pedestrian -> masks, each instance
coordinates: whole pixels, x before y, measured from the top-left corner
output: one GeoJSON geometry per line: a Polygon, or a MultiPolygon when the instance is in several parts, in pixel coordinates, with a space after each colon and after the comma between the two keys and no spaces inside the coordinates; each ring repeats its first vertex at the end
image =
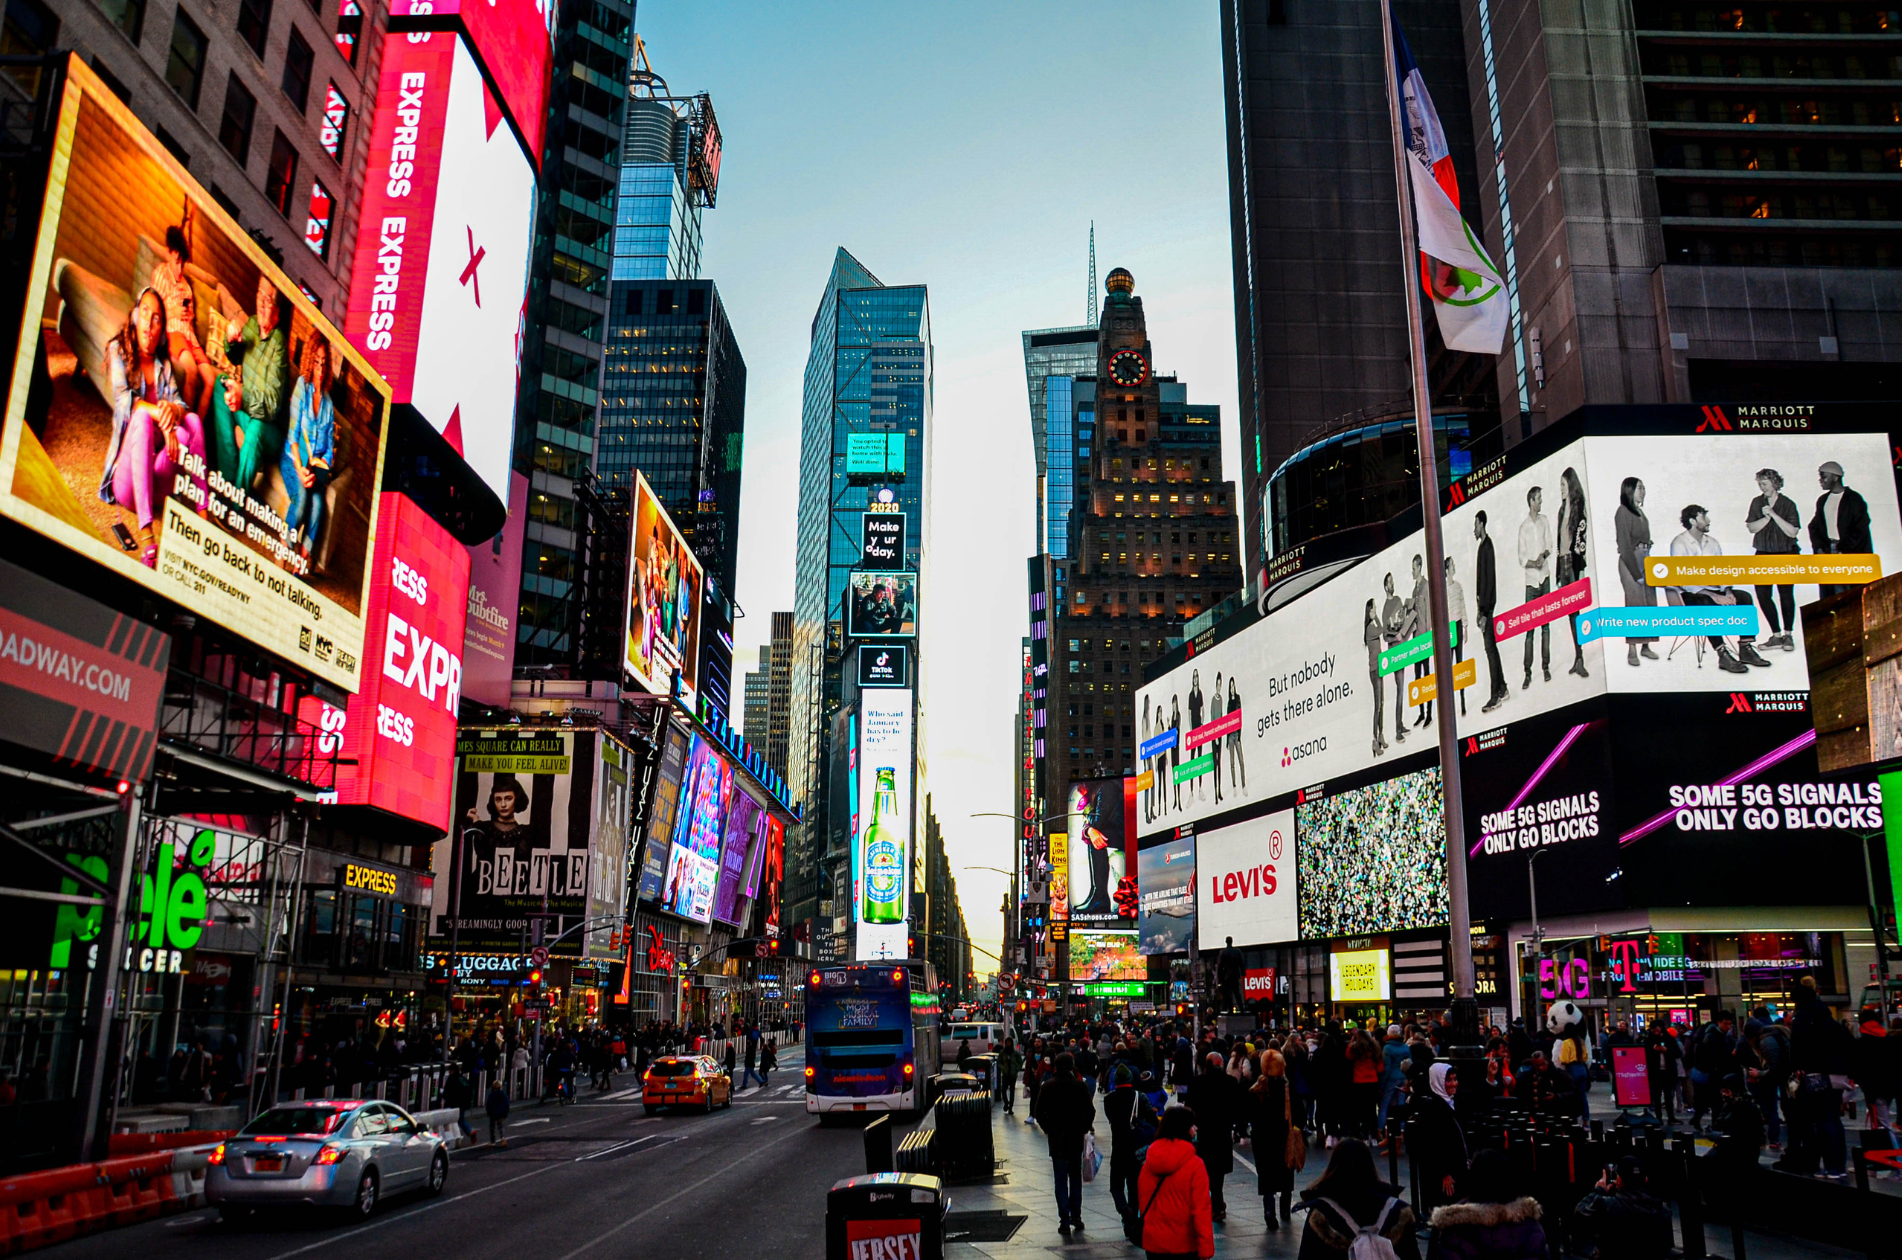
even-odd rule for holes
{"type": "Polygon", "coordinates": [[[1324,1174],[1302,1192],[1302,1200],[1308,1212],[1298,1256],[1300,1260],[1346,1260],[1363,1228],[1374,1231],[1388,1243],[1398,1260],[1420,1260],[1414,1212],[1400,1197],[1397,1188],[1379,1180],[1370,1146],[1347,1137],[1335,1146],[1324,1174]]]}
{"type": "Polygon", "coordinates": [[[1654,1018],[1644,1041],[1648,1085],[1652,1099],[1651,1110],[1660,1123],[1675,1126],[1676,1114],[1676,1080],[1680,1051],[1677,1041],[1661,1018],[1654,1018]]]}
{"type": "Polygon", "coordinates": [[[1426,1260],[1546,1260],[1549,1245],[1540,1220],[1543,1211],[1535,1198],[1513,1193],[1511,1171],[1503,1154],[1496,1150],[1483,1150],[1472,1161],[1465,1196],[1458,1202],[1437,1207],[1430,1216],[1433,1235],[1426,1260]]]}
{"type": "Polygon", "coordinates": [[[1454,1200],[1460,1195],[1460,1185],[1466,1175],[1469,1157],[1464,1133],[1457,1119],[1455,1099],[1459,1086],[1458,1073],[1450,1064],[1436,1063],[1428,1071],[1428,1088],[1415,1096],[1408,1111],[1407,1152],[1418,1172],[1421,1205],[1425,1210],[1454,1200]]]}
{"type": "Polygon", "coordinates": [[[1347,1059],[1349,1067],[1348,1116],[1345,1131],[1350,1135],[1370,1140],[1380,1106],[1384,1061],[1383,1052],[1365,1029],[1354,1029],[1348,1044],[1347,1059]]]}
{"type": "Polygon", "coordinates": [[[1104,1098],[1103,1109],[1110,1126],[1112,1141],[1109,1163],[1111,1196],[1130,1241],[1138,1241],[1136,1186],[1140,1165],[1138,1151],[1148,1146],[1157,1136],[1159,1118],[1147,1098],[1139,1091],[1132,1066],[1119,1062],[1112,1070],[1111,1088],[1104,1098]]]}
{"type": "Polygon", "coordinates": [[[1265,1224],[1273,1232],[1290,1219],[1294,1168],[1290,1163],[1290,1136],[1297,1139],[1301,1159],[1305,1160],[1305,1143],[1294,1126],[1293,1106],[1284,1056],[1272,1048],[1261,1051],[1258,1074],[1249,1092],[1251,1129],[1259,1195],[1262,1199],[1265,1224]]]}
{"type": "Polygon", "coordinates": [[[454,1108],[457,1113],[457,1124],[465,1141],[472,1138],[473,1131],[467,1120],[466,1111],[472,1100],[473,1086],[464,1074],[462,1067],[458,1064],[454,1067],[444,1086],[442,1097],[444,1106],[454,1108]]]}
{"type": "Polygon", "coordinates": [[[1867,1131],[1884,1133],[1887,1140],[1893,1141],[1890,1119],[1890,1102],[1896,1094],[1897,1084],[1893,1051],[1896,1047],[1883,1024],[1878,1009],[1866,1007],[1860,1011],[1858,1029],[1853,1045],[1850,1075],[1863,1097],[1867,1131]]]}
{"type": "Polygon", "coordinates": [[[769,1074],[777,1067],[776,1038],[769,1038],[764,1041],[761,1051],[758,1076],[759,1084],[763,1091],[767,1086],[769,1074]]]}
{"type": "Polygon", "coordinates": [[[1387,1129],[1389,1115],[1395,1103],[1404,1103],[1406,1094],[1407,1069],[1411,1062],[1411,1055],[1398,1024],[1388,1026],[1382,1045],[1382,1071],[1380,1083],[1380,1100],[1376,1122],[1376,1130],[1380,1145],[1383,1149],[1388,1141],[1387,1129]]]}
{"type": "Polygon", "coordinates": [[[1197,1149],[1207,1170],[1213,1221],[1220,1222],[1226,1218],[1224,1179],[1233,1168],[1233,1130],[1245,1096],[1238,1083],[1227,1074],[1223,1055],[1217,1050],[1206,1055],[1202,1070],[1189,1085],[1186,1101],[1196,1118],[1197,1149]]]}
{"type": "Polygon", "coordinates": [[[1022,1065],[1022,1056],[1018,1051],[1013,1038],[1007,1037],[998,1056],[997,1070],[1003,1093],[1003,1109],[1006,1114],[1013,1114],[1017,1081],[1022,1065]]]}
{"type": "Polygon", "coordinates": [[[726,1039],[724,1051],[724,1069],[731,1084],[738,1062],[738,1054],[736,1042],[732,1039],[726,1039]]]}
{"type": "Polygon", "coordinates": [[[1568,1075],[1582,1098],[1589,1092],[1591,1055],[1583,1023],[1571,1025],[1559,1041],[1556,1050],[1556,1061],[1560,1069],[1568,1075]]]}
{"type": "Polygon", "coordinates": [[[1791,1023],[1791,1055],[1795,1089],[1790,1099],[1792,1146],[1785,1159],[1788,1170],[1846,1182],[1846,1137],[1842,1121],[1843,1090],[1847,1083],[1854,1040],[1820,1000],[1812,976],[1802,976],[1794,992],[1795,1011],[1791,1023]],[[1814,1173],[1819,1160],[1823,1171],[1814,1173]]]}
{"type": "Polygon", "coordinates": [[[489,1119],[489,1135],[491,1144],[498,1147],[506,1147],[506,1119],[510,1110],[510,1100],[508,1091],[499,1079],[491,1083],[486,1102],[486,1108],[489,1119]]]}
{"type": "Polygon", "coordinates": [[[1207,1170],[1196,1149],[1197,1120],[1192,1108],[1178,1104],[1167,1107],[1161,1116],[1156,1140],[1150,1145],[1138,1178],[1137,1193],[1142,1205],[1139,1213],[1141,1245],[1147,1260],[1208,1260],[1214,1255],[1211,1201],[1207,1170]]]}
{"type": "Polygon", "coordinates": [[[1315,1123],[1318,1131],[1326,1131],[1326,1145],[1331,1148],[1338,1142],[1343,1131],[1342,1125],[1350,1079],[1344,1048],[1337,1025],[1331,1024],[1321,1034],[1318,1045],[1310,1057],[1309,1079],[1315,1099],[1315,1123]]]}
{"type": "Polygon", "coordinates": [[[1790,1046],[1788,1030],[1780,1023],[1772,1020],[1767,1006],[1761,1004],[1752,1010],[1750,1019],[1746,1024],[1746,1036],[1752,1042],[1758,1061],[1755,1071],[1745,1073],[1748,1089],[1764,1121],[1768,1148],[1774,1154],[1780,1154],[1782,1134],[1780,1100],[1784,1097],[1790,1077],[1790,1046]]]}
{"type": "Polygon", "coordinates": [[[1026,1123],[1035,1123],[1039,1093],[1043,1073],[1048,1070],[1049,1062],[1047,1056],[1042,1057],[1033,1049],[1032,1053],[1026,1057],[1024,1076],[1027,1106],[1026,1123]]]}
{"type": "Polygon", "coordinates": [[[1055,1056],[1052,1079],[1040,1087],[1034,1109],[1036,1121],[1045,1133],[1054,1170],[1054,1189],[1060,1216],[1060,1232],[1082,1229],[1081,1205],[1085,1135],[1093,1131],[1096,1112],[1090,1093],[1077,1078],[1074,1057],[1066,1051],[1055,1056]]]}
{"type": "Polygon", "coordinates": [[[765,1080],[755,1071],[761,1040],[760,1032],[756,1024],[746,1026],[745,1035],[744,1074],[739,1086],[743,1090],[749,1081],[754,1081],[764,1088],[765,1080]]]}
{"type": "Polygon", "coordinates": [[[1647,1192],[1642,1162],[1635,1154],[1620,1158],[1615,1172],[1608,1170],[1574,1208],[1570,1235],[1576,1243],[1595,1250],[1601,1260],[1663,1260],[1674,1248],[1673,1218],[1669,1208],[1647,1192]]]}
{"type": "Polygon", "coordinates": [[[1692,1109],[1692,1129],[1701,1128],[1705,1115],[1715,1112],[1721,1081],[1731,1073],[1741,1071],[1737,1061],[1734,1014],[1728,1009],[1718,1011],[1714,1020],[1699,1030],[1693,1042],[1691,1055],[1692,1109]]]}

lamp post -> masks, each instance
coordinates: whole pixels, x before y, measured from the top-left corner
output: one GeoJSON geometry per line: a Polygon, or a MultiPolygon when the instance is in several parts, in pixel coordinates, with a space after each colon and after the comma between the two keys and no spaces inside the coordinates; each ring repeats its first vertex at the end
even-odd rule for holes
{"type": "MultiPolygon", "coordinates": [[[[1535,862],[1549,850],[1542,848],[1532,851],[1527,860],[1530,930],[1530,939],[1532,944],[1533,984],[1537,985],[1541,978],[1538,965],[1542,960],[1544,931],[1539,924],[1537,903],[1535,862]]],[[[1536,1004],[1530,1004],[1522,1013],[1528,1020],[1532,1018],[1536,1004]]]]}

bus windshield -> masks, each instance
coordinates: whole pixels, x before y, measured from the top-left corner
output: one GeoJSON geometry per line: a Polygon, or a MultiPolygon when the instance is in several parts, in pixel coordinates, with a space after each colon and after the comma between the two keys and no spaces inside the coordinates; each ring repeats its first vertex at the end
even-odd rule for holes
{"type": "Polygon", "coordinates": [[[938,1070],[937,1000],[925,984],[926,977],[905,966],[884,962],[821,968],[810,974],[806,997],[809,1040],[807,1053],[809,1110],[908,1110],[915,1106],[919,1088],[938,1070]]]}

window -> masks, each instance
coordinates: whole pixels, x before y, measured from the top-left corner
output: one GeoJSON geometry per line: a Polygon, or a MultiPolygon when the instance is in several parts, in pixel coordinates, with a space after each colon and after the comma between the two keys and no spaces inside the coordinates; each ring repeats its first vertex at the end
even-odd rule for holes
{"type": "Polygon", "coordinates": [[[320,182],[313,181],[311,185],[307,221],[305,232],[305,243],[318,257],[327,259],[331,235],[332,214],[334,203],[330,194],[320,182]]]}
{"type": "Polygon", "coordinates": [[[235,223],[240,219],[238,207],[235,201],[217,185],[214,183],[209,186],[208,190],[213,199],[231,218],[235,223]]]}
{"type": "Polygon", "coordinates": [[[298,162],[298,154],[291,141],[279,130],[274,130],[274,142],[266,178],[265,194],[279,212],[289,218],[292,209],[298,162]]]}
{"type": "Polygon", "coordinates": [[[256,106],[256,100],[233,71],[229,76],[219,129],[219,141],[242,167],[247,164],[256,106]]]}
{"type": "Polygon", "coordinates": [[[349,113],[348,101],[333,80],[327,85],[324,110],[319,132],[320,144],[331,157],[341,163],[349,113]]]}
{"type": "Polygon", "coordinates": [[[196,111],[208,44],[206,36],[181,8],[176,15],[165,74],[165,79],[192,110],[196,111]]]}
{"type": "Polygon", "coordinates": [[[108,21],[122,32],[134,45],[140,42],[145,5],[143,0],[99,0],[99,8],[108,21]]]}
{"type": "Polygon", "coordinates": [[[100,58],[95,55],[92,60],[91,67],[107,88],[124,103],[129,104],[130,98],[129,89],[108,69],[100,58]]]}
{"type": "Polygon", "coordinates": [[[156,137],[164,148],[183,166],[189,168],[190,155],[181,142],[164,127],[160,126],[156,128],[156,137]]]}
{"type": "Polygon", "coordinates": [[[270,23],[272,0],[240,0],[237,27],[240,37],[259,57],[263,56],[270,23]]]}
{"type": "Polygon", "coordinates": [[[362,10],[357,0],[339,0],[335,44],[350,65],[355,66],[362,23],[362,10]]]}
{"type": "Polygon", "coordinates": [[[301,113],[307,108],[314,59],[312,49],[294,27],[290,32],[282,81],[282,90],[301,113]]]}

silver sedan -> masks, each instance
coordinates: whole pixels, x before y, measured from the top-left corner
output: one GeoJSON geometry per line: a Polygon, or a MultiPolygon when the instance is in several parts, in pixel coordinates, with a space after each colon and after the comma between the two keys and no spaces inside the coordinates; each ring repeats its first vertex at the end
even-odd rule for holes
{"type": "Polygon", "coordinates": [[[343,1208],[356,1217],[369,1217],[384,1196],[418,1188],[433,1196],[443,1191],[450,1164],[444,1142],[395,1104],[371,1100],[316,1100],[282,1105],[266,1111],[211,1153],[205,1195],[226,1219],[242,1218],[256,1209],[307,1206],[343,1208]]]}

